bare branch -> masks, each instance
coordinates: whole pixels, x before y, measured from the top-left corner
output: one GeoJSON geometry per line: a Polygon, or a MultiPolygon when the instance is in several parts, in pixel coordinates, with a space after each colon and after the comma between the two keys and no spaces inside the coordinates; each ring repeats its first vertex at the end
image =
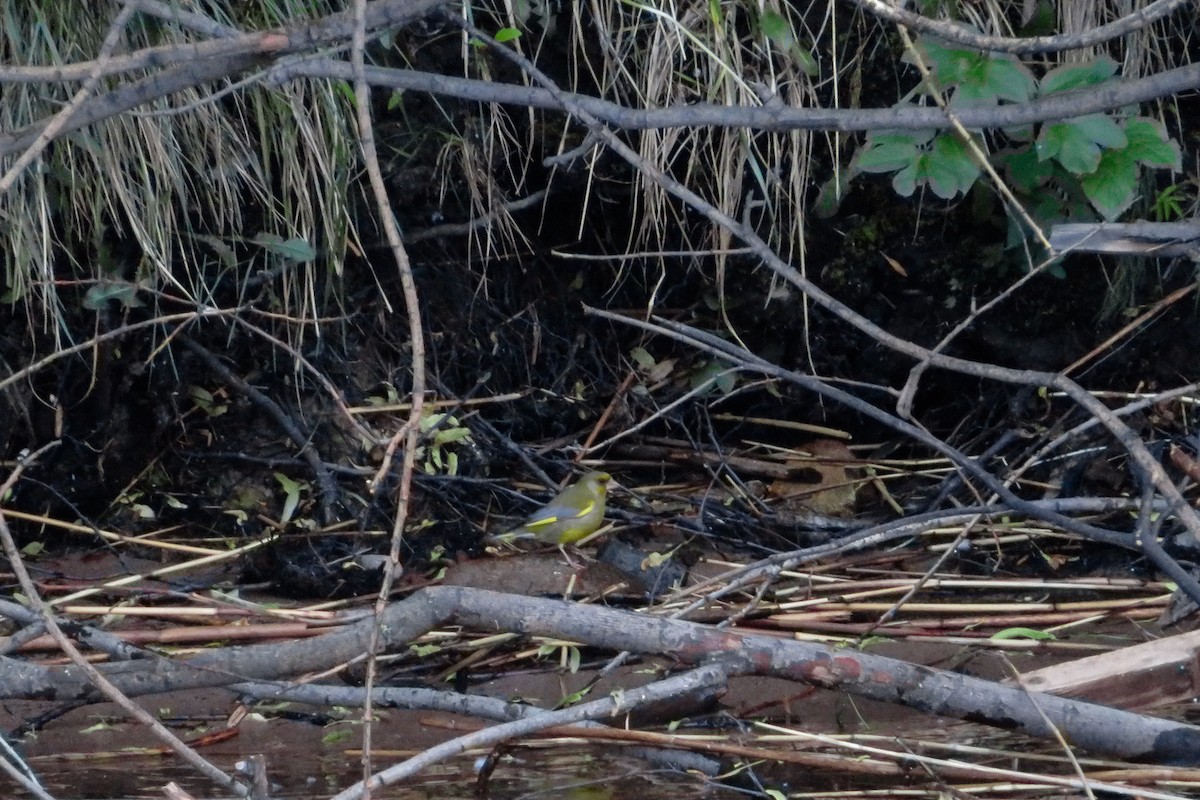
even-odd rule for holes
{"type": "Polygon", "coordinates": [[[1157,0],[1144,8],[1132,12],[1112,22],[1082,33],[1024,38],[1012,38],[983,35],[955,23],[930,19],[881,0],[849,0],[867,12],[924,33],[931,34],[945,40],[981,50],[1023,54],[1047,53],[1092,47],[1136,31],[1170,15],[1191,2],[1191,0],[1157,0]]]}
{"type": "MultiPolygon", "coordinates": [[[[953,126],[941,109],[909,106],[883,109],[840,109],[800,108],[779,104],[754,107],[697,103],[663,108],[634,109],[591,96],[561,91],[561,96],[571,109],[585,111],[605,124],[628,130],[639,130],[706,126],[770,131],[819,130],[849,131],[946,129],[953,126]]],[[[1118,81],[1054,95],[1019,104],[954,109],[959,121],[968,129],[1018,126],[1096,113],[1200,88],[1200,64],[1193,64],[1131,81],[1118,81]]],[[[551,109],[562,108],[556,96],[543,88],[490,82],[422,72],[367,66],[364,71],[365,79],[374,86],[417,91],[475,101],[551,109]]],[[[349,64],[325,59],[284,63],[268,71],[273,81],[302,77],[351,80],[353,73],[349,64]]]]}

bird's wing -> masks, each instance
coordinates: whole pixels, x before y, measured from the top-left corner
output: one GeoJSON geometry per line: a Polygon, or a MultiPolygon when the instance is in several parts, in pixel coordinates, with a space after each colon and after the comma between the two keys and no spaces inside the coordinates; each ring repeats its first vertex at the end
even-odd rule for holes
{"type": "Polygon", "coordinates": [[[528,529],[535,530],[557,522],[585,517],[595,508],[596,500],[589,497],[582,506],[577,508],[563,503],[553,502],[540,509],[529,517],[523,526],[528,529]]]}

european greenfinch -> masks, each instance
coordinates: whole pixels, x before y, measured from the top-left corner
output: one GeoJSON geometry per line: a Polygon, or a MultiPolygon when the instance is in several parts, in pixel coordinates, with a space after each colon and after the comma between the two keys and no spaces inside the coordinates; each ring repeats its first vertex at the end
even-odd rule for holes
{"type": "Polygon", "coordinates": [[[607,488],[612,476],[602,471],[591,471],[582,476],[577,482],[567,487],[540,509],[532,514],[520,525],[497,537],[486,537],[491,541],[510,541],[516,539],[534,539],[540,542],[562,546],[580,541],[600,528],[604,520],[607,488]]]}

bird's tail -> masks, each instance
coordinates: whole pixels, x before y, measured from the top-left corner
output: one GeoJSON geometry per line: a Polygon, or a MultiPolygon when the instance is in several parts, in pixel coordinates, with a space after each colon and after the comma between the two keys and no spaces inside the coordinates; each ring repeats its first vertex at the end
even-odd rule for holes
{"type": "Polygon", "coordinates": [[[534,539],[536,534],[520,528],[516,528],[499,534],[490,534],[483,537],[483,543],[497,545],[508,545],[517,541],[534,539]]]}

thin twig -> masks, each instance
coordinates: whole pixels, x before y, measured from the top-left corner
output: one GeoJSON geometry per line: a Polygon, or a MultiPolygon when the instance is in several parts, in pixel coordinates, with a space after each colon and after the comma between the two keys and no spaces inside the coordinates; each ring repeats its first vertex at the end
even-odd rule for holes
{"type": "MultiPolygon", "coordinates": [[[[76,667],[83,672],[94,687],[133,718],[145,725],[175,753],[219,786],[241,797],[248,795],[247,787],[224,773],[177,737],[154,716],[131,700],[119,690],[98,670],[87,659],[64,633],[25,567],[23,559],[5,519],[5,514],[0,507],[0,540],[10,566],[29,604],[37,610],[47,630],[76,667]]],[[[0,486],[0,498],[5,497],[24,469],[41,455],[59,443],[54,442],[44,446],[23,460],[0,486]]]]}

